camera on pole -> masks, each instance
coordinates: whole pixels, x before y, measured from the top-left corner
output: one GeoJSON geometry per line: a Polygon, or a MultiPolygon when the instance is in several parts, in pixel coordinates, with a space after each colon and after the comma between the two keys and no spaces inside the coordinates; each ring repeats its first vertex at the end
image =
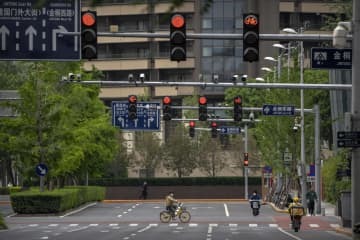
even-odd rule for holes
{"type": "Polygon", "coordinates": [[[87,59],[89,60],[98,58],[97,57],[97,13],[96,11],[92,11],[88,10],[90,11],[85,11],[81,12],[81,58],[83,59],[87,59]]]}
{"type": "Polygon", "coordinates": [[[250,13],[252,14],[244,14],[243,17],[243,61],[247,62],[251,62],[258,61],[259,59],[259,16],[258,14],[254,14],[250,13]]]}
{"type": "Polygon", "coordinates": [[[185,61],[186,59],[186,24],[185,17],[178,13],[176,13],[171,16],[170,25],[170,57],[171,61],[185,61]]]}

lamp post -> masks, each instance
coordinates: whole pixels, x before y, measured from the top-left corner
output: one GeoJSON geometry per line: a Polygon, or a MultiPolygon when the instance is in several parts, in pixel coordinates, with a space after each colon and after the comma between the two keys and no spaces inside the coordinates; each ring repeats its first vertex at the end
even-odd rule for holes
{"type": "Polygon", "coordinates": [[[280,69],[281,67],[279,63],[280,63],[279,56],[278,59],[276,59],[272,57],[266,56],[268,57],[264,57],[264,59],[272,62],[276,62],[277,64],[277,69],[278,70],[274,71],[274,78],[275,80],[276,74],[275,72],[277,72],[277,79],[279,82],[280,76],[280,69]]]}
{"type": "MultiPolygon", "coordinates": [[[[307,186],[307,181],[305,169],[306,164],[305,157],[305,145],[304,138],[305,140],[304,127],[304,92],[302,88],[300,91],[300,113],[301,117],[300,122],[301,128],[300,126],[301,136],[301,193],[302,203],[306,209],[307,206],[306,200],[307,186]]],[[[304,83],[303,75],[304,65],[304,54],[303,41],[299,41],[300,49],[300,84],[304,83]]],[[[291,28],[284,28],[282,31],[286,33],[293,34],[298,34],[298,32],[291,28]]],[[[302,33],[304,28],[300,28],[300,33],[302,33]]],[[[320,193],[319,189],[318,188],[317,191],[318,197],[320,193]]]]}
{"type": "MultiPolygon", "coordinates": [[[[287,56],[288,54],[287,59],[287,80],[289,83],[290,71],[290,66],[291,50],[291,46],[290,42],[286,45],[288,46],[281,45],[283,44],[276,43],[271,46],[278,48],[279,48],[283,50],[287,50],[287,56]]],[[[281,62],[277,63],[280,64],[280,63],[281,62]]],[[[281,53],[280,56],[282,55],[281,53]]]]}

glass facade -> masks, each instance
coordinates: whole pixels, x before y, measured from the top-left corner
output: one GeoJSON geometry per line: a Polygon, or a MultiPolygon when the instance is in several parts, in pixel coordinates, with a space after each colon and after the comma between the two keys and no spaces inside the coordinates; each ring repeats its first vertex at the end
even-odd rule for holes
{"type": "MultiPolygon", "coordinates": [[[[201,56],[201,72],[206,80],[212,80],[212,76],[218,75],[220,82],[229,82],[234,74],[241,74],[244,70],[242,59],[242,40],[215,40],[205,39],[201,41],[201,47],[202,51],[201,56]]],[[[246,8],[246,1],[232,0],[214,0],[212,6],[202,16],[201,24],[202,32],[207,33],[242,33],[242,17],[243,13],[246,8]]],[[[206,0],[202,2],[205,4],[206,0]]]]}

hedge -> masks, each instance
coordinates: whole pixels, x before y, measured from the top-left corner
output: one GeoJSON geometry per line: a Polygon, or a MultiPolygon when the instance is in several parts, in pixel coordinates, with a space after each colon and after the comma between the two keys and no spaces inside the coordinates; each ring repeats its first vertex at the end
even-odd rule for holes
{"type": "Polygon", "coordinates": [[[12,194],[10,196],[11,202],[14,212],[22,214],[51,213],[59,213],[79,206],[87,202],[94,201],[99,201],[105,199],[105,189],[102,187],[65,187],[67,188],[52,190],[54,191],[47,191],[41,192],[37,189],[32,189],[30,190],[12,194]]]}
{"type": "Polygon", "coordinates": [[[13,193],[19,192],[21,191],[21,187],[0,187],[0,195],[9,195],[13,193]]]}
{"type": "MultiPolygon", "coordinates": [[[[208,185],[244,185],[244,177],[185,177],[183,178],[123,178],[106,178],[90,179],[89,182],[91,185],[106,186],[139,186],[145,181],[152,186],[172,186],[181,185],[186,186],[203,185],[201,186],[208,185]]],[[[248,185],[261,185],[261,177],[248,177],[248,185]]]]}
{"type": "Polygon", "coordinates": [[[7,227],[1,214],[0,212],[0,229],[7,229],[7,227]]]}

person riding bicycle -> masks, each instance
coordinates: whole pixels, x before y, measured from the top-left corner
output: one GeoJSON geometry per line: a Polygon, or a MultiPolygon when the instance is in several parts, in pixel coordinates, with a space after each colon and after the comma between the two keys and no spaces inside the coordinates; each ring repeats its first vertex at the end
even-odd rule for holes
{"type": "MultiPolygon", "coordinates": [[[[258,191],[254,190],[250,198],[251,202],[250,200],[251,208],[253,208],[253,201],[259,201],[260,203],[260,197],[257,192],[258,191]]],[[[260,209],[260,204],[258,206],[260,209]]]]}
{"type": "MultiPolygon", "coordinates": [[[[299,216],[301,217],[305,215],[305,210],[301,203],[300,204],[299,199],[298,197],[294,197],[293,200],[293,202],[289,204],[288,213],[289,211],[291,222],[293,222],[293,217],[295,216],[299,216]]],[[[301,220],[300,221],[301,223],[301,220]]]]}
{"type": "Polygon", "coordinates": [[[174,193],[172,192],[168,192],[170,193],[166,196],[165,200],[166,210],[170,211],[171,215],[174,217],[175,217],[175,213],[177,206],[178,201],[174,198],[174,193]]]}

